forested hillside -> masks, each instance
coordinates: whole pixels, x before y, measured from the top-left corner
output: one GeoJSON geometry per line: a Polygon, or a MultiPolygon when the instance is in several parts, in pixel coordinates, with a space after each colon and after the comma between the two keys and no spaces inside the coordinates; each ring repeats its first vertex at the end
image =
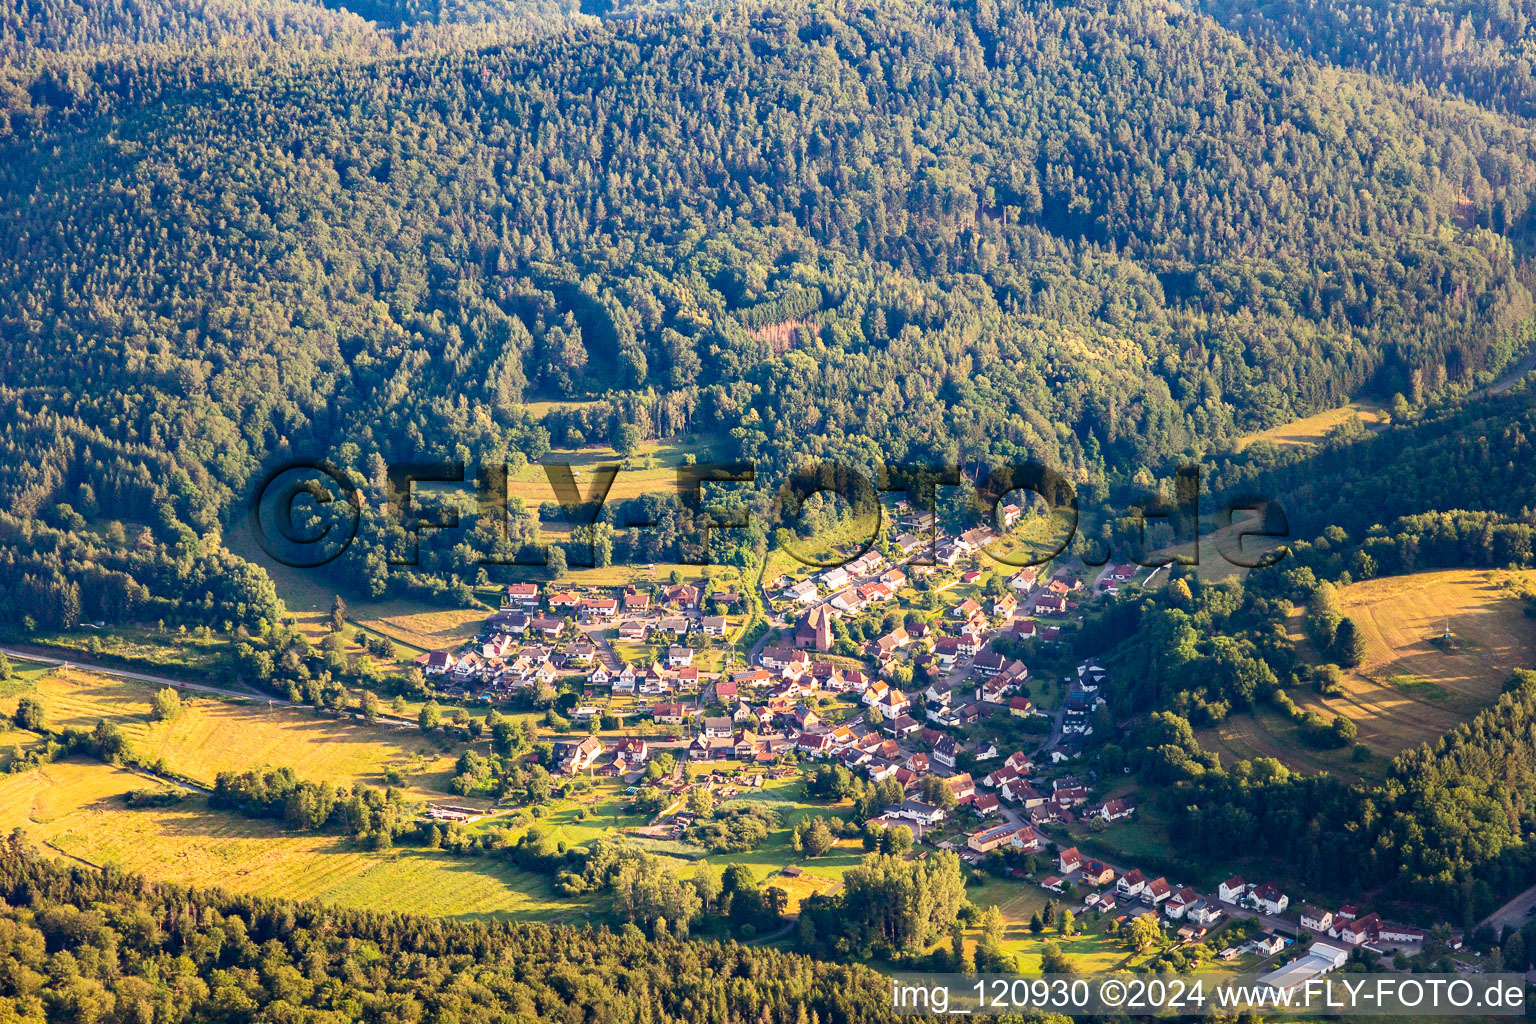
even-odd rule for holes
{"type": "Polygon", "coordinates": [[[177,59],[202,50],[218,51],[218,57],[259,52],[266,56],[323,55],[353,59],[396,54],[399,50],[444,45],[489,45],[504,37],[554,29],[578,14],[576,5],[547,0],[333,0],[194,0],[5,0],[0,3],[0,58],[32,65],[55,54],[89,55],[108,50],[119,60],[130,51],[160,59],[177,59]]]}
{"type": "Polygon", "coordinates": [[[190,1021],[282,1020],[326,1022],[442,1020],[477,1021],[710,1021],[716,1024],[820,1021],[826,1024],[885,1020],[893,1016],[886,980],[867,968],[829,964],[768,949],[650,939],[639,933],[510,923],[468,924],[201,893],[92,870],[59,868],[27,854],[13,839],[0,846],[0,1014],[11,1020],[190,1021]]]}
{"type": "MultiPolygon", "coordinates": [[[[1313,450],[1291,451],[1255,447],[1214,467],[1209,480],[1216,491],[1255,491],[1275,496],[1288,510],[1296,535],[1311,535],[1333,525],[1360,539],[1370,528],[1404,516],[1460,510],[1496,521],[1501,518],[1524,525],[1527,539],[1519,550],[1485,553],[1478,564],[1497,565],[1530,557],[1529,533],[1536,504],[1533,446],[1536,441],[1536,396],[1526,389],[1476,401],[1436,406],[1377,435],[1349,423],[1313,450]]],[[[1414,571],[1411,561],[1394,571],[1414,571]]]]}
{"type": "Polygon", "coordinates": [[[1284,46],[1318,59],[1461,95],[1491,108],[1530,117],[1536,114],[1536,34],[1531,30],[1536,9],[1528,0],[1337,0],[1199,0],[1195,7],[1256,41],[1284,46]]]}
{"type": "MultiPolygon", "coordinates": [[[[1203,17],[1144,0],[1076,4],[989,0],[959,7],[893,2],[855,8],[755,5],[574,27],[486,50],[451,48],[387,60],[322,54],[249,73],[197,58],[134,57],[36,66],[9,99],[0,173],[0,367],[5,381],[0,492],[12,576],[67,590],[88,565],[104,565],[157,592],[203,559],[258,469],[283,454],[331,455],[380,495],[384,462],[404,456],[536,460],[549,446],[635,428],[640,437],[710,437],[774,482],[801,458],[981,461],[1033,457],[1103,482],[1365,391],[1454,392],[1509,361],[1533,309],[1521,264],[1536,172],[1529,129],[1478,108],[1247,44],[1203,17]],[[150,533],[81,539],[69,524],[105,509],[150,533]],[[528,402],[591,396],[579,419],[539,421],[528,402]]],[[[376,523],[343,564],[343,579],[366,591],[385,586],[376,523]]],[[[210,591],[211,615],[252,619],[264,599],[210,591]]]]}

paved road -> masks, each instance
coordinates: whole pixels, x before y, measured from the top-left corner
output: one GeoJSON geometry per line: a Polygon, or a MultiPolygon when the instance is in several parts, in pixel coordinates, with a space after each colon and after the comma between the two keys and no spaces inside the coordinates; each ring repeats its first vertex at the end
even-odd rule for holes
{"type": "Polygon", "coordinates": [[[593,622],[577,627],[597,649],[605,668],[611,671],[620,671],[622,667],[622,662],[612,644],[606,635],[608,624],[601,622],[593,622]]]}
{"type": "Polygon", "coordinates": [[[1522,380],[1536,365],[1536,349],[1523,358],[1503,377],[1486,388],[1482,393],[1482,397],[1501,394],[1509,390],[1522,380]]]}
{"type": "Polygon", "coordinates": [[[1536,885],[1519,894],[1486,918],[1483,923],[1489,925],[1497,935],[1506,926],[1519,929],[1532,919],[1532,911],[1536,906],[1536,885]]]}

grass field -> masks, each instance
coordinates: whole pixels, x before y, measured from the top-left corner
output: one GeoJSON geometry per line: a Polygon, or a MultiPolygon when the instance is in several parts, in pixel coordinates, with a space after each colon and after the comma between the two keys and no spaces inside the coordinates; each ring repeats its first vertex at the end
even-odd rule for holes
{"type": "Polygon", "coordinates": [[[1368,429],[1378,430],[1385,427],[1387,419],[1385,408],[1369,401],[1357,401],[1346,405],[1245,436],[1237,441],[1235,446],[1238,451],[1256,442],[1266,442],[1280,446],[1308,446],[1317,444],[1330,432],[1357,414],[1368,429]]]}
{"type": "MultiPolygon", "coordinates": [[[[1527,618],[1513,588],[1536,579],[1536,573],[1449,570],[1367,580],[1341,590],[1343,611],[1357,622],[1367,645],[1363,664],[1343,675],[1343,695],[1326,699],[1310,688],[1288,691],[1298,706],[1330,717],[1341,714],[1355,722],[1359,740],[1377,756],[1365,762],[1353,761],[1350,749],[1319,750],[1304,743],[1299,726],[1278,710],[1265,706],[1196,732],[1202,747],[1223,753],[1224,763],[1261,756],[1277,758],[1293,769],[1308,772],[1328,771],[1345,778],[1383,776],[1391,757],[1422,742],[1431,742],[1493,702],[1513,668],[1529,664],[1536,641],[1536,622],[1527,618]],[[1435,642],[1449,626],[1454,648],[1444,651],[1435,642]]],[[[1304,611],[1298,608],[1290,623],[1290,635],[1313,661],[1318,659],[1304,635],[1304,611]]]]}
{"type": "MultiPolygon", "coordinates": [[[[1344,675],[1344,697],[1324,701],[1315,694],[1294,695],[1301,705],[1348,716],[1359,728],[1359,740],[1388,757],[1406,748],[1432,740],[1495,701],[1512,669],[1530,664],[1536,641],[1536,622],[1523,616],[1523,603],[1512,595],[1511,585],[1536,581],[1536,573],[1451,570],[1375,579],[1353,584],[1340,593],[1343,610],[1358,623],[1366,644],[1366,655],[1360,667],[1344,675]],[[1450,628],[1454,648],[1444,651],[1433,642],[1450,628]]],[[[1299,611],[1292,621],[1292,635],[1300,637],[1302,623],[1299,611]]]]}
{"type": "Polygon", "coordinates": [[[547,880],[487,859],[457,859],[444,853],[408,850],[375,853],[359,850],[340,837],[285,831],[276,824],[209,811],[199,796],[173,808],[129,810],[121,801],[122,793],[151,784],[127,771],[95,763],[65,761],[0,780],[0,828],[22,828],[32,840],[59,855],[96,866],[115,866],[160,880],[296,899],[315,898],[365,909],[468,917],[507,916],[555,920],[579,919],[589,908],[580,901],[554,897],[547,880]]]}
{"type": "MultiPolygon", "coordinates": [[[[1199,580],[1213,582],[1228,578],[1242,578],[1250,569],[1236,562],[1255,562],[1263,555],[1285,544],[1288,538],[1252,536],[1251,532],[1264,527],[1257,513],[1235,512],[1230,523],[1223,513],[1209,512],[1202,517],[1198,551],[1193,543],[1171,545],[1155,552],[1160,557],[1196,557],[1199,561],[1192,567],[1199,580]]],[[[1158,574],[1152,585],[1164,585],[1171,577],[1166,569],[1158,574]]]]}
{"type": "MultiPolygon", "coordinates": [[[[1277,708],[1262,705],[1249,712],[1231,715],[1221,723],[1196,730],[1196,737],[1202,748],[1221,753],[1223,766],[1230,768],[1236,761],[1267,757],[1277,759],[1293,770],[1311,774],[1326,772],[1347,780],[1384,777],[1388,764],[1386,759],[1377,757],[1365,762],[1353,761],[1351,748],[1319,749],[1310,746],[1303,738],[1300,726],[1277,708]]],[[[1313,707],[1331,717],[1337,710],[1323,706],[1316,695],[1288,691],[1299,706],[1313,707]]]]}
{"type": "MultiPolygon", "coordinates": [[[[118,723],[135,751],[150,760],[162,759],[169,771],[211,786],[218,772],[264,765],[292,767],[303,778],[349,786],[357,781],[380,786],[384,769],[393,765],[406,773],[406,796],[414,800],[447,799],[443,785],[452,770],[454,757],[413,729],[318,717],[310,710],[269,707],[261,703],[184,695],[183,711],[169,722],[152,721],[150,700],[155,688],[148,684],[71,669],[41,677],[24,693],[41,699],[49,727],[91,727],[102,718],[118,723]]],[[[0,710],[12,712],[21,693],[0,700],[0,710]]]]}

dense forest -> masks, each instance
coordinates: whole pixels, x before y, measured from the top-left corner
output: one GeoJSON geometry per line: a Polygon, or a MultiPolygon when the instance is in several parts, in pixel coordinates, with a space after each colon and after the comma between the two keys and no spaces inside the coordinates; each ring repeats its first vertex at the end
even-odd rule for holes
{"type": "MultiPolygon", "coordinates": [[[[0,128],[0,377],[0,529],[11,576],[62,593],[92,572],[118,579],[129,612],[156,597],[202,602],[199,621],[257,621],[271,610],[259,580],[202,583],[260,470],[291,456],[331,457],[365,489],[365,526],[337,576],[352,589],[376,594],[390,582],[384,555],[399,539],[379,514],[388,462],[433,457],[524,466],[556,445],[697,437],[702,454],[755,460],[768,487],[807,457],[973,464],[1034,457],[1085,481],[1115,481],[1358,393],[1460,394],[1507,363],[1524,341],[1533,306],[1523,251],[1536,172],[1528,127],[1497,112],[1246,42],[1208,18],[1144,1],[985,3],[721,6],[598,21],[580,15],[487,47],[315,47],[256,64],[150,46],[58,55],[37,47],[9,67],[0,128]],[[584,401],[579,414],[544,415],[534,401],[584,401]]],[[[400,5],[395,22],[474,22],[472,5],[400,5]]],[[[451,555],[538,546],[537,528],[517,528],[451,555]]],[[[14,26],[82,22],[63,7],[15,7],[14,26]]],[[[105,8],[105,24],[135,23],[134,8],[105,8]]],[[[618,521],[617,552],[635,550],[618,521]]]]}
{"type": "Polygon", "coordinates": [[[1202,0],[1193,6],[1256,41],[1289,47],[1318,59],[1465,96],[1491,108],[1530,117],[1536,114],[1536,35],[1531,31],[1536,9],[1528,0],[1498,0],[1492,4],[1466,0],[1202,0]]]}
{"type": "Polygon", "coordinates": [[[303,1021],[309,1022],[504,1021],[704,1021],[726,1024],[875,1022],[894,1018],[886,980],[867,968],[829,964],[764,948],[647,938],[633,926],[622,931],[515,923],[471,924],[194,891],[93,870],[61,867],[33,855],[15,837],[0,845],[0,1015],[15,1021],[92,1020],[112,1022],[303,1021]]]}

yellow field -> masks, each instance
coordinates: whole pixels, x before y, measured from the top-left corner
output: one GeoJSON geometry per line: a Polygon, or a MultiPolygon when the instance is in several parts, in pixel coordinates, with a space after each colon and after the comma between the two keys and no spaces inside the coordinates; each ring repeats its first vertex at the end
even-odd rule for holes
{"type": "Polygon", "coordinates": [[[1387,418],[1384,408],[1378,404],[1366,401],[1357,401],[1345,406],[1323,412],[1245,436],[1236,442],[1235,447],[1239,451],[1251,444],[1262,441],[1281,446],[1310,446],[1318,443],[1331,431],[1348,421],[1353,415],[1358,415],[1368,429],[1383,429],[1387,418]]]}
{"type": "Polygon", "coordinates": [[[58,855],[96,866],[114,866],[159,880],[295,899],[315,898],[366,909],[457,916],[512,915],[551,919],[578,917],[587,908],[579,902],[554,900],[544,880],[486,859],[457,859],[445,854],[413,851],[367,852],[336,836],[284,831],[278,824],[209,811],[200,796],[168,809],[129,809],[121,800],[122,793],[154,784],[127,771],[95,763],[67,761],[0,779],[0,829],[23,828],[34,842],[58,855]]]}
{"type": "MultiPolygon", "coordinates": [[[[1448,570],[1361,581],[1341,590],[1341,607],[1360,627],[1368,651],[1360,667],[1343,675],[1343,696],[1325,699],[1311,688],[1287,691],[1299,706],[1330,718],[1341,713],[1356,724],[1359,741],[1381,756],[1363,764],[1352,761],[1349,748],[1318,750],[1305,743],[1297,724],[1276,709],[1263,707],[1196,732],[1202,747],[1222,753],[1225,763],[1262,756],[1277,758],[1297,771],[1333,773],[1342,777],[1382,775],[1388,758],[1426,741],[1431,742],[1495,701],[1512,668],[1530,664],[1536,623],[1526,617],[1512,587],[1536,578],[1536,573],[1448,570]],[[1443,650],[1432,643],[1448,626],[1455,639],[1455,650],[1443,650]]],[[[1319,660],[1304,635],[1304,609],[1298,609],[1290,621],[1290,636],[1313,661],[1319,660]]]]}
{"type": "MultiPolygon", "coordinates": [[[[1223,766],[1229,768],[1238,761],[1266,757],[1279,760],[1293,770],[1311,774],[1326,772],[1346,780],[1383,775],[1387,766],[1380,758],[1363,764],[1351,760],[1352,748],[1316,749],[1303,740],[1300,726],[1278,709],[1265,706],[1246,713],[1233,714],[1219,724],[1196,729],[1196,738],[1203,749],[1221,754],[1223,766]]],[[[1316,709],[1330,717],[1338,711],[1331,705],[1317,700],[1316,695],[1287,691],[1299,705],[1316,709]]]]}
{"type": "MultiPolygon", "coordinates": [[[[1341,591],[1342,609],[1359,624],[1368,653],[1359,668],[1345,675],[1343,698],[1324,701],[1311,694],[1299,704],[1345,715],[1357,723],[1360,741],[1387,755],[1439,736],[1494,701],[1513,668],[1530,665],[1536,624],[1523,615],[1522,603],[1511,594],[1511,585],[1536,581],[1536,573],[1453,570],[1374,579],[1354,584],[1341,591]],[[1446,652],[1432,643],[1449,626],[1456,648],[1446,652]]],[[[1292,621],[1293,636],[1301,636],[1301,612],[1292,621]]]]}
{"type": "MultiPolygon", "coordinates": [[[[27,693],[42,700],[49,726],[91,728],[102,717],[118,723],[135,751],[150,760],[163,759],[167,770],[211,786],[218,772],[264,765],[292,767],[304,779],[350,786],[358,781],[381,786],[383,769],[394,765],[407,773],[407,797],[414,800],[446,799],[443,783],[452,771],[454,755],[442,753],[415,729],[317,717],[309,710],[269,707],[258,702],[226,700],[183,694],[184,710],[170,722],[153,722],[150,702],[155,686],[72,669],[39,679],[27,693]]],[[[20,694],[0,700],[0,708],[11,713],[20,694]]]]}
{"type": "Polygon", "coordinates": [[[789,877],[781,873],[770,875],[763,883],[764,887],[775,886],[782,889],[788,894],[790,911],[797,913],[803,900],[813,895],[827,894],[837,887],[838,883],[833,880],[812,874],[809,869],[797,877],[789,877]]]}
{"type": "MultiPolygon", "coordinates": [[[[521,498],[530,511],[536,511],[539,504],[558,500],[544,468],[544,463],[567,463],[571,465],[577,489],[585,500],[592,486],[594,468],[600,465],[620,465],[607,496],[608,501],[626,500],[647,493],[676,493],[677,470],[683,463],[684,455],[691,454],[700,462],[708,462],[714,453],[711,445],[703,442],[650,442],[641,444],[627,463],[614,449],[605,445],[590,446],[579,449],[552,449],[539,464],[531,464],[509,481],[509,495],[521,498]]],[[[563,531],[563,523],[543,523],[544,532],[563,531]]]]}
{"type": "Polygon", "coordinates": [[[487,611],[482,608],[451,609],[427,607],[412,602],[398,601],[369,602],[358,608],[348,608],[349,616],[361,626],[415,650],[401,653],[403,659],[410,660],[420,651],[455,648],[473,638],[487,617],[487,611]]]}

